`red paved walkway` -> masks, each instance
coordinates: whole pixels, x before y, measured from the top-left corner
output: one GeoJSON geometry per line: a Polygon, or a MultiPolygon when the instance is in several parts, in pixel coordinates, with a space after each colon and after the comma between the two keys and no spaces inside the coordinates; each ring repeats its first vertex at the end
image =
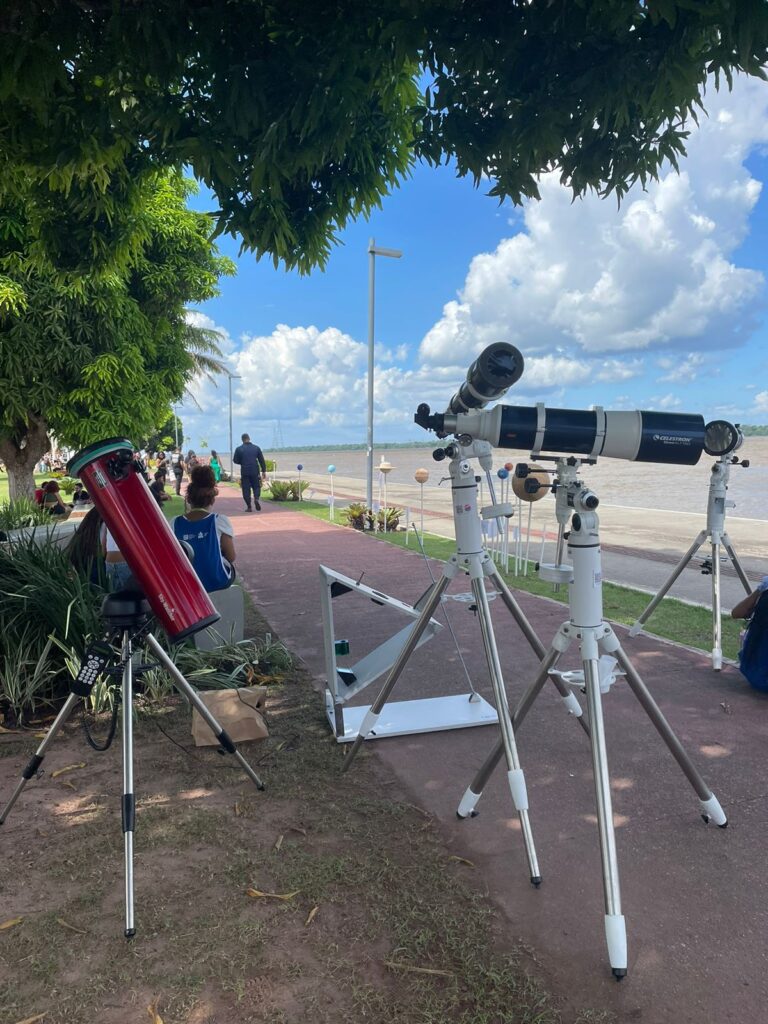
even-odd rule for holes
{"type": "MultiPolygon", "coordinates": [[[[532,822],[544,883],[538,892],[530,886],[517,823],[501,771],[490,782],[474,821],[458,822],[455,806],[495,737],[495,729],[485,728],[377,741],[368,746],[396,772],[416,803],[437,815],[448,845],[475,863],[508,921],[509,935],[532,946],[572,1020],[579,1008],[611,1009],[622,1020],[661,1024],[738,1024],[768,1020],[768,830],[767,823],[768,701],[751,691],[732,667],[714,674],[707,657],[643,637],[626,641],[626,649],[729,815],[730,827],[724,831],[700,822],[697,799],[626,686],[618,685],[604,701],[623,901],[629,940],[629,977],[618,986],[609,975],[604,944],[602,888],[589,754],[584,733],[564,713],[554,689],[547,687],[518,735],[528,784],[532,822]]],[[[323,563],[412,603],[429,584],[426,568],[419,556],[265,502],[261,514],[240,515],[240,499],[227,490],[216,506],[234,516],[240,576],[281,638],[321,680],[324,672],[317,565],[323,563]]],[[[466,690],[457,656],[446,630],[415,654],[395,693],[398,699],[466,690]]],[[[333,603],[338,635],[349,638],[358,657],[394,623],[388,612],[349,594],[333,603]]],[[[499,600],[492,603],[495,628],[512,703],[529,681],[536,660],[499,600]]],[[[449,603],[452,623],[479,690],[490,695],[477,624],[465,604],[449,603]]],[[[520,602],[546,646],[563,618],[563,606],[522,594],[520,602]]],[[[457,581],[450,592],[469,589],[457,581]]]]}

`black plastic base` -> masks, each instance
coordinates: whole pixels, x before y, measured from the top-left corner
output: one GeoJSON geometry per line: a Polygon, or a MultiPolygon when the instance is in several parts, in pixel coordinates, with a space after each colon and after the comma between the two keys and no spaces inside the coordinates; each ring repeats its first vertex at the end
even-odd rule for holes
{"type": "Polygon", "coordinates": [[[258,784],[257,785],[257,790],[263,792],[266,788],[265,784],[262,782],[258,784]]]}
{"type": "Polygon", "coordinates": [[[620,968],[613,968],[612,972],[617,982],[621,981],[627,974],[627,970],[620,968]]]}
{"type": "Polygon", "coordinates": [[[124,933],[125,939],[129,939],[133,938],[136,934],[136,928],[130,929],[125,929],[124,933]]]}
{"type": "Polygon", "coordinates": [[[724,823],[718,826],[719,828],[724,829],[728,827],[728,821],[727,819],[724,823]]]}
{"type": "Polygon", "coordinates": [[[542,881],[542,876],[531,876],[530,880],[532,885],[537,888],[541,885],[542,881]]]}
{"type": "Polygon", "coordinates": [[[464,815],[460,814],[457,809],[456,815],[459,820],[465,820],[477,817],[479,814],[478,810],[472,809],[468,814],[464,815]]]}

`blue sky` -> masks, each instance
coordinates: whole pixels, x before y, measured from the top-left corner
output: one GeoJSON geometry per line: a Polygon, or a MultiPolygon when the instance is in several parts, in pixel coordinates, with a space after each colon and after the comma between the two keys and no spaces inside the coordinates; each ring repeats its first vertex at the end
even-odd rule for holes
{"type": "MultiPolygon", "coordinates": [[[[222,295],[199,308],[198,321],[223,332],[228,365],[244,378],[233,385],[235,436],[246,429],[268,449],[279,431],[287,445],[365,441],[366,397],[368,239],[404,252],[402,260],[376,259],[376,442],[425,439],[411,419],[419,400],[443,408],[475,354],[493,340],[511,340],[526,356],[526,374],[505,401],[573,408],[649,408],[695,412],[747,422],[768,422],[768,348],[765,344],[765,276],[768,271],[768,198],[762,186],[768,177],[768,84],[744,80],[731,95],[710,93],[707,103],[710,116],[692,136],[680,176],[670,171],[645,191],[634,189],[618,210],[615,200],[590,197],[575,203],[553,175],[542,179],[542,200],[517,209],[496,202],[448,169],[420,166],[369,220],[350,224],[325,269],[304,277],[238,252],[237,241],[223,238],[219,247],[238,262],[238,276],[222,281],[222,295]]],[[[201,410],[188,401],[180,409],[189,446],[198,447],[203,438],[220,451],[227,448],[227,388],[202,381],[192,388],[201,410]]],[[[205,209],[214,201],[203,193],[196,204],[205,209]]]]}

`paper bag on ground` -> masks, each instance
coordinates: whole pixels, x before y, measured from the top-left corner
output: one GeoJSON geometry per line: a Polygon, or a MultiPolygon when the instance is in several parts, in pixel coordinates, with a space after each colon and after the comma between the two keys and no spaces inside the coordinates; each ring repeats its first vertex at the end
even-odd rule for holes
{"type": "MultiPolygon", "coordinates": [[[[263,708],[267,690],[262,686],[253,686],[200,693],[201,699],[221,726],[235,743],[267,738],[268,731],[264,718],[259,708],[263,708]]],[[[197,711],[193,708],[192,733],[196,746],[219,745],[213,733],[197,711]]]]}

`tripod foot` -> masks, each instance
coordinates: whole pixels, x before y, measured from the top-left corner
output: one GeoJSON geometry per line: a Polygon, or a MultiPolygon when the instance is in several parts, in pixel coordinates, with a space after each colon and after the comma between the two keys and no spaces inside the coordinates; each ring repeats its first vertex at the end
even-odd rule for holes
{"type": "Polygon", "coordinates": [[[628,634],[630,638],[634,638],[641,632],[642,628],[642,623],[636,621],[629,629],[628,634]]]}
{"type": "Polygon", "coordinates": [[[124,929],[124,935],[126,939],[130,939],[136,936],[136,929],[134,928],[124,929]]]}
{"type": "Polygon", "coordinates": [[[476,817],[478,813],[475,807],[482,793],[474,793],[471,788],[468,788],[461,800],[456,813],[458,818],[462,820],[467,818],[476,817]]]}
{"type": "Polygon", "coordinates": [[[604,919],[606,940],[607,944],[609,959],[613,975],[619,980],[627,974],[627,944],[625,920],[624,916],[620,914],[607,914],[604,919]]]}
{"type": "Polygon", "coordinates": [[[537,888],[541,885],[542,881],[542,876],[531,876],[530,880],[532,885],[537,888]]]}
{"type": "Polygon", "coordinates": [[[712,662],[713,670],[718,671],[722,670],[722,651],[718,649],[712,649],[712,662]]]}
{"type": "Polygon", "coordinates": [[[712,821],[719,827],[723,828],[727,827],[727,818],[719,802],[713,794],[708,800],[700,800],[701,816],[705,823],[712,821]]]}

